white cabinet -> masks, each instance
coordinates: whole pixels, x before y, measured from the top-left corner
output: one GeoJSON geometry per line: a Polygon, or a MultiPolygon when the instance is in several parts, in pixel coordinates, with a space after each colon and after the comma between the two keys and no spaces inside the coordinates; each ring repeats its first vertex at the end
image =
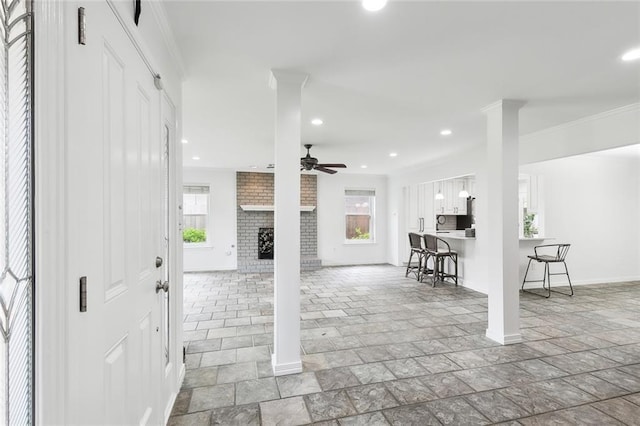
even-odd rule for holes
{"type": "Polygon", "coordinates": [[[459,197],[459,193],[464,187],[468,192],[468,184],[466,178],[459,178],[457,179],[452,179],[436,182],[434,185],[436,193],[440,192],[443,196],[443,199],[435,200],[435,210],[436,214],[447,215],[467,215],[467,199],[459,197]]]}
{"type": "Polygon", "coordinates": [[[408,232],[419,232],[421,225],[421,221],[419,220],[418,199],[418,185],[414,184],[404,188],[405,198],[406,226],[408,232]]]}
{"type": "Polygon", "coordinates": [[[466,190],[468,193],[468,186],[466,178],[453,179],[453,214],[458,215],[467,215],[467,197],[460,197],[459,195],[462,190],[466,190]]]}
{"type": "Polygon", "coordinates": [[[425,230],[431,230],[435,229],[435,224],[433,184],[413,184],[404,188],[405,199],[406,223],[407,232],[425,232],[425,230]]]}
{"type": "Polygon", "coordinates": [[[422,219],[423,217],[422,226],[422,232],[430,232],[435,230],[435,224],[436,224],[434,208],[434,195],[434,187],[433,183],[428,183],[424,184],[421,184],[422,188],[423,202],[421,203],[422,211],[422,219]]]}

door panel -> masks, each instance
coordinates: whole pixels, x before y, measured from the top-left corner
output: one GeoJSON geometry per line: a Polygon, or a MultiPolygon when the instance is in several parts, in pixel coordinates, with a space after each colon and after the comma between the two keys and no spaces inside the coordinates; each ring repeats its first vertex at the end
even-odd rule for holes
{"type": "Polygon", "coordinates": [[[107,302],[125,291],[126,287],[124,276],[125,251],[123,250],[125,237],[125,204],[122,196],[125,192],[124,181],[125,168],[124,163],[125,144],[124,113],[126,109],[126,101],[124,91],[124,66],[113,51],[112,47],[106,41],[103,45],[102,95],[103,105],[102,111],[103,133],[103,171],[104,183],[103,202],[105,219],[103,232],[104,238],[104,251],[107,255],[104,262],[105,270],[105,301],[107,302]]]}
{"type": "Polygon", "coordinates": [[[68,50],[67,81],[72,82],[68,88],[67,185],[67,210],[70,223],[67,242],[70,291],[68,389],[66,410],[69,424],[158,424],[164,421],[159,386],[163,371],[163,355],[160,330],[162,295],[155,293],[156,282],[162,278],[161,270],[155,267],[155,259],[161,252],[162,219],[160,129],[160,93],[153,84],[153,77],[108,4],[102,0],[83,3],[66,3],[67,19],[73,23],[79,6],[84,7],[87,18],[87,45],[77,44],[75,31],[70,31],[67,38],[68,50]],[[82,313],[77,309],[78,291],[77,282],[81,276],[87,276],[87,311],[82,313]]]}
{"type": "Polygon", "coordinates": [[[105,395],[104,394],[105,406],[104,412],[106,424],[113,425],[122,425],[127,424],[126,408],[127,408],[126,394],[127,370],[127,337],[125,336],[112,347],[106,354],[104,361],[105,395]]]}

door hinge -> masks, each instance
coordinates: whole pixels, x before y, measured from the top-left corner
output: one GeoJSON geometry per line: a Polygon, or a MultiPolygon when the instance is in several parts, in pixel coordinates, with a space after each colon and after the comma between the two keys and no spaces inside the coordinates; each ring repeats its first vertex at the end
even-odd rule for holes
{"type": "Polygon", "coordinates": [[[85,8],[83,7],[79,7],[78,10],[78,43],[81,45],[86,45],[86,25],[85,8]]]}
{"type": "Polygon", "coordinates": [[[88,277],[84,276],[80,278],[79,283],[79,308],[80,312],[86,312],[87,310],[87,278],[88,277]]]}
{"type": "Polygon", "coordinates": [[[183,364],[186,363],[186,346],[183,346],[183,364]]]}

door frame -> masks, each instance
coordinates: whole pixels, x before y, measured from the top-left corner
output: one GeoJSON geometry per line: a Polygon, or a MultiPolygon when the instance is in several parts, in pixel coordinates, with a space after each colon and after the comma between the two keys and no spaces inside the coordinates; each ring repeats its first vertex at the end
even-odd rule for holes
{"type": "Polygon", "coordinates": [[[35,187],[34,192],[35,270],[38,280],[35,290],[35,359],[34,374],[35,424],[64,424],[66,417],[66,385],[67,311],[67,288],[64,250],[65,246],[64,238],[67,229],[65,209],[65,172],[63,167],[65,159],[65,101],[66,83],[64,78],[65,64],[63,2],[45,0],[33,2],[34,26],[34,179],[35,187]],[[47,348],[46,355],[40,348],[47,348]]]}
{"type": "MultiPolygon", "coordinates": [[[[68,226],[67,220],[65,180],[68,173],[65,169],[66,137],[66,91],[73,83],[65,80],[66,60],[65,37],[67,31],[77,31],[77,22],[65,22],[64,15],[67,4],[58,0],[38,0],[33,2],[34,30],[34,106],[34,239],[35,275],[39,277],[35,287],[34,398],[35,424],[65,424],[73,401],[68,400],[67,357],[69,320],[66,313],[79,307],[68,298],[77,283],[67,281],[65,242],[68,226]]],[[[171,324],[174,331],[170,348],[176,362],[170,375],[163,371],[162,379],[170,381],[168,388],[170,393],[167,407],[162,407],[166,423],[184,377],[185,369],[182,357],[182,241],[178,238],[181,218],[179,211],[182,173],[181,148],[176,141],[180,140],[180,106],[173,103],[168,93],[163,90],[162,103],[166,101],[175,108],[174,144],[171,148],[170,169],[171,170],[170,201],[174,207],[170,215],[171,231],[176,237],[170,247],[174,253],[170,262],[173,296],[170,300],[170,310],[173,317],[171,324]]],[[[137,33],[132,24],[124,30],[147,59],[152,56],[142,41],[136,39],[137,33]]],[[[111,0],[103,0],[119,15],[118,6],[111,0]]],[[[157,20],[157,11],[153,10],[147,15],[157,20]]]]}

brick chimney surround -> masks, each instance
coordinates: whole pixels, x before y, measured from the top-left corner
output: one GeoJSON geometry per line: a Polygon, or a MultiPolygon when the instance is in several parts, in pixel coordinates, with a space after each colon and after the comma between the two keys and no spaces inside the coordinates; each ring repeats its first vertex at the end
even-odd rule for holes
{"type": "MultiPolygon", "coordinates": [[[[273,272],[273,259],[259,259],[258,241],[260,228],[273,228],[274,220],[274,173],[246,172],[237,172],[236,178],[237,216],[237,270],[241,273],[268,273],[273,272]]],[[[301,239],[300,243],[301,269],[305,271],[320,269],[321,262],[317,255],[317,175],[301,174],[301,190],[300,203],[303,208],[300,214],[300,229],[301,239]]],[[[277,254],[277,247],[273,248],[277,254]]]]}

